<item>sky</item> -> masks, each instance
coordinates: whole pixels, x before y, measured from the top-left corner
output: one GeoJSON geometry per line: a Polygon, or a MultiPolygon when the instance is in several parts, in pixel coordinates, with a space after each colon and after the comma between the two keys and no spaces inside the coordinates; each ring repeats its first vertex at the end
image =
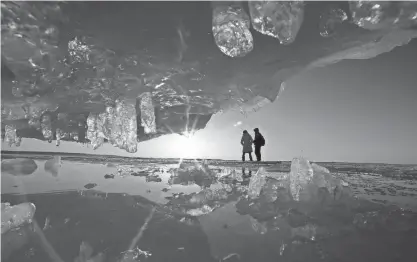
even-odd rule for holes
{"type": "MultiPolygon", "coordinates": [[[[21,146],[11,150],[22,150],[106,154],[141,157],[187,157],[240,160],[242,149],[240,143],[242,131],[246,128],[253,136],[253,128],[258,127],[266,140],[266,146],[262,148],[263,160],[272,161],[285,161],[302,155],[313,161],[328,161],[406,164],[417,164],[417,58],[417,41],[413,40],[409,45],[396,48],[392,52],[383,54],[373,59],[363,60],[347,60],[334,65],[305,72],[287,81],[285,90],[275,102],[267,105],[257,112],[245,116],[235,110],[215,115],[204,130],[198,131],[190,140],[178,135],[168,135],[149,141],[139,143],[137,153],[130,154],[106,144],[97,150],[75,143],[63,142],[60,147],[33,139],[24,139],[21,146]]],[[[2,150],[9,150],[8,146],[2,143],[2,150]]]]}

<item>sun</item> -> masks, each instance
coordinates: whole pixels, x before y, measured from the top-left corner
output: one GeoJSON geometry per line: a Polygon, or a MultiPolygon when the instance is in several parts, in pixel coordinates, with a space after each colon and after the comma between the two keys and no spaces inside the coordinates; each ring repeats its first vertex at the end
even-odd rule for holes
{"type": "Polygon", "coordinates": [[[188,132],[185,132],[181,135],[177,135],[174,141],[174,148],[176,155],[177,155],[181,158],[197,158],[201,157],[203,152],[204,152],[204,144],[202,140],[197,137],[192,133],[188,132]]]}

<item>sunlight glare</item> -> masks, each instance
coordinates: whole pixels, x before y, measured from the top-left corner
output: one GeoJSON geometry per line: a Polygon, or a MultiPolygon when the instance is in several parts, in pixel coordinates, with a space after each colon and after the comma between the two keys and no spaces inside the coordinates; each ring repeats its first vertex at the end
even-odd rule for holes
{"type": "Polygon", "coordinates": [[[180,158],[197,158],[202,157],[202,155],[204,148],[204,142],[199,139],[192,133],[188,132],[185,132],[181,135],[176,136],[173,146],[176,153],[180,158]]]}

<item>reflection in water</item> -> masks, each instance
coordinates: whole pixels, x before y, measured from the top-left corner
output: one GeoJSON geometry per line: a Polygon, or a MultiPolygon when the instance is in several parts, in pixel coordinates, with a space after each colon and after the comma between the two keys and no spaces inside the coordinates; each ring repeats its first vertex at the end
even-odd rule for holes
{"type": "Polygon", "coordinates": [[[49,173],[54,177],[58,177],[59,173],[59,169],[60,169],[62,163],[61,162],[61,156],[57,155],[59,156],[53,156],[55,157],[46,161],[44,167],[45,171],[49,173]]]}
{"type": "Polygon", "coordinates": [[[249,169],[248,172],[248,174],[246,174],[246,168],[242,168],[242,177],[251,177],[252,175],[252,170],[249,169]]]}
{"type": "Polygon", "coordinates": [[[292,261],[336,261],[342,258],[347,261],[408,261],[417,255],[413,244],[417,237],[417,210],[415,194],[417,190],[415,177],[407,175],[416,168],[411,166],[366,166],[358,167],[342,165],[336,163],[319,165],[295,159],[290,173],[288,162],[275,165],[264,164],[259,170],[257,163],[242,168],[226,162],[207,162],[176,165],[159,162],[148,163],[142,160],[128,159],[100,159],[83,156],[75,157],[62,156],[47,160],[43,157],[33,156],[37,164],[45,164],[45,171],[57,163],[64,162],[59,171],[60,179],[56,180],[40,171],[30,176],[13,177],[20,180],[22,187],[14,188],[10,186],[14,181],[2,175],[2,201],[15,205],[23,203],[33,203],[36,207],[32,223],[26,218],[27,223],[12,225],[13,229],[2,232],[2,261],[130,261],[292,261]],[[376,201],[379,196],[385,196],[387,203],[383,205],[376,201]],[[299,198],[294,200],[293,187],[299,189],[299,198]],[[335,185],[342,179],[337,194],[335,185]],[[300,178],[306,175],[310,178],[310,182],[300,178]],[[290,186],[297,181],[302,181],[296,186],[290,186]],[[105,179],[111,174],[113,179],[105,179]],[[387,175],[395,173],[395,177],[387,175]]]}
{"type": "Polygon", "coordinates": [[[1,171],[15,176],[24,175],[29,175],[35,172],[37,168],[37,165],[34,160],[25,158],[15,158],[17,159],[12,159],[2,160],[1,165],[1,171]]]}
{"type": "Polygon", "coordinates": [[[19,250],[27,244],[28,244],[30,236],[31,235],[33,234],[32,230],[30,225],[26,224],[26,225],[20,227],[15,230],[9,231],[4,234],[2,234],[1,239],[1,257],[2,261],[6,261],[9,259],[10,255],[19,250]]]}

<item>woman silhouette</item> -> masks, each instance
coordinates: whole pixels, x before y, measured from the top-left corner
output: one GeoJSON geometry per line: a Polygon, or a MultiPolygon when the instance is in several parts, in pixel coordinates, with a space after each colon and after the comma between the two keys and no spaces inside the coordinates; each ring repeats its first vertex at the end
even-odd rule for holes
{"type": "Polygon", "coordinates": [[[242,161],[245,161],[245,154],[248,153],[249,155],[250,161],[253,161],[252,156],[252,154],[251,154],[253,150],[252,148],[253,140],[251,136],[247,131],[248,130],[244,130],[243,133],[241,140],[241,144],[243,147],[242,161]]]}

